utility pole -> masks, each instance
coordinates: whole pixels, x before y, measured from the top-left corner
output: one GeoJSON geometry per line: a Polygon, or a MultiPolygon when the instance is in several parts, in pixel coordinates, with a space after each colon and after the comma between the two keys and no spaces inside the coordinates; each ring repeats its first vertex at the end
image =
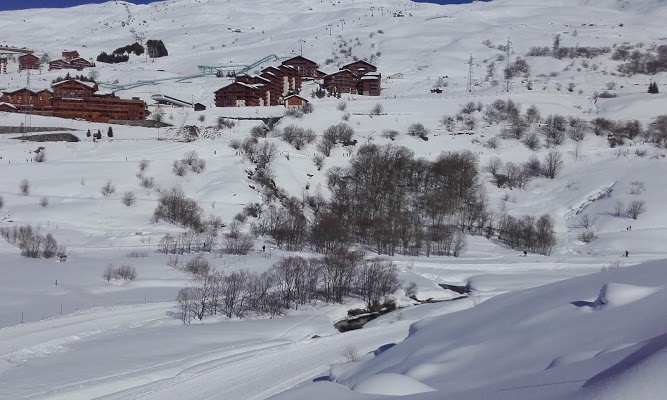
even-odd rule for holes
{"type": "Polygon", "coordinates": [[[505,90],[506,92],[510,92],[512,84],[511,74],[508,74],[511,63],[510,62],[511,50],[511,46],[512,44],[509,37],[507,42],[505,58],[506,58],[505,80],[505,90]]]}
{"type": "MultiPolygon", "coordinates": [[[[31,127],[31,109],[32,105],[31,86],[31,70],[27,68],[27,87],[26,85],[27,93],[27,100],[25,116],[24,124],[24,128],[28,128],[31,127]]],[[[23,135],[25,136],[26,133],[24,129],[23,135]]]]}
{"type": "Polygon", "coordinates": [[[469,68],[468,73],[467,87],[466,90],[468,93],[472,93],[474,90],[473,73],[474,59],[471,53],[468,63],[469,68]]]}
{"type": "Polygon", "coordinates": [[[341,31],[345,30],[344,29],[345,21],[344,19],[340,19],[341,25],[341,31]]]}
{"type": "Polygon", "coordinates": [[[370,9],[371,13],[371,17],[375,16],[374,15],[374,6],[371,6],[370,9]]]}
{"type": "Polygon", "coordinates": [[[332,24],[328,24],[327,27],[327,28],[331,37],[332,34],[332,24]]]}
{"type": "Polygon", "coordinates": [[[379,7],[380,11],[381,11],[381,15],[384,16],[384,7],[379,7]]]}
{"type": "Polygon", "coordinates": [[[303,43],[305,43],[305,40],[303,39],[299,39],[298,41],[300,44],[300,55],[303,56],[303,43]]]}

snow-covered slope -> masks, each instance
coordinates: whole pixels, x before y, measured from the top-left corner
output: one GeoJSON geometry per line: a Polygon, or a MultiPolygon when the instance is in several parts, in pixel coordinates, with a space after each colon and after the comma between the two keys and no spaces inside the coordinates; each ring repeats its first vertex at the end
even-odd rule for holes
{"type": "MultiPolygon", "coordinates": [[[[521,396],[603,396],[600,387],[611,381],[639,383],[644,370],[659,371],[663,326],[658,314],[666,280],[657,263],[626,270],[633,264],[666,258],[667,222],[664,150],[638,138],[612,150],[604,136],[589,135],[579,144],[568,138],[559,148],[566,165],[556,179],[535,178],[522,190],[497,189],[483,166],[496,157],[519,164],[534,156],[542,160],[550,149],[530,150],[518,140],[501,138],[502,125],[482,123],[482,113],[472,112],[479,123],[473,134],[452,134],[439,122],[444,115],[456,115],[465,103],[513,99],[524,110],[534,104],[544,117],[554,113],[589,120],[599,117],[648,124],[667,109],[666,74],[622,76],[608,53],[589,60],[525,56],[532,46],[550,47],[556,34],[564,47],[617,47],[626,43],[641,51],[664,43],[665,1],[505,0],[450,6],[394,0],[291,1],[285,4],[267,0],[170,0],[142,6],[118,1],[58,10],[31,10],[0,13],[1,45],[27,47],[58,59],[62,50],[78,50],[87,60],[139,40],[162,39],[171,55],[153,60],[132,55],[128,64],[98,64],[99,81],[108,85],[175,78],[116,92],[122,97],[137,96],[147,101],[152,112],[160,109],[173,128],[113,127],[114,137],[92,142],[86,130],[106,132],[108,125],[34,116],[31,125],[67,128],[82,141],[75,143],[38,143],[15,140],[21,133],[0,134],[0,226],[31,224],[69,248],[67,263],[22,258],[15,247],[0,241],[0,383],[0,398],[210,398],[224,394],[239,399],[262,399],[300,383],[342,361],[342,349],[355,344],[361,354],[407,336],[409,324],[426,317],[474,309],[418,323],[407,342],[361,365],[336,369],[341,384],[323,383],[302,388],[312,398],[328,390],[342,398],[368,398],[346,387],[370,393],[396,376],[376,374],[403,374],[406,391],[438,390],[417,395],[432,398],[465,393],[475,398],[512,398],[516,386],[521,396]],[[275,129],[294,124],[320,132],[346,118],[359,143],[406,145],[416,156],[432,160],[443,151],[469,150],[477,155],[491,212],[553,216],[558,242],[551,256],[518,253],[495,240],[472,235],[461,258],[394,256],[401,280],[417,282],[420,298],[450,299],[456,296],[437,285],[471,283],[476,293],[466,300],[420,306],[382,316],[360,332],[337,334],[330,325],[358,303],[357,299],[341,306],[314,305],[282,319],[238,321],[212,319],[202,325],[183,327],[173,315],[173,299],[190,277],[167,265],[167,256],[155,251],[162,236],[184,230],[171,224],[150,222],[158,194],[141,186],[137,174],[140,160],[150,161],[144,175],[155,179],[156,188],[179,186],[205,210],[229,223],[246,204],[263,199],[246,172],[255,167],[229,144],[248,137],[257,120],[240,120],[233,128],[215,129],[218,117],[257,118],[283,116],[284,108],[214,108],[212,94],[230,79],[200,75],[199,65],[250,64],[272,54],[283,58],[301,53],[305,56],[318,62],[327,73],[356,58],[373,60],[383,75],[381,97],[309,98],[316,85],[306,84],[303,91],[316,110],[300,119],[284,117],[275,129]],[[509,93],[503,90],[503,45],[511,40],[511,58],[524,57],[531,69],[530,78],[515,78],[509,93]],[[202,173],[176,177],[171,164],[193,149],[208,164],[202,173]],[[108,282],[101,277],[107,265],[134,264],[139,278],[128,283],[108,282]],[[206,104],[207,111],[155,106],[150,98],[154,93],[206,104]],[[636,220],[613,215],[617,202],[627,203],[642,199],[647,211],[636,220]],[[183,125],[196,125],[207,133],[194,142],[182,142],[176,132],[183,125]],[[579,240],[582,215],[588,215],[596,239],[587,244],[579,240]],[[428,142],[403,134],[416,121],[431,130],[428,142]],[[558,381],[577,381],[545,391],[523,387],[558,381]],[[614,270],[533,290],[525,290],[610,268],[614,270]],[[46,163],[29,162],[38,146],[46,147],[46,163]],[[130,208],[120,203],[124,192],[134,191],[138,201],[130,208]],[[468,61],[472,54],[474,93],[467,93],[468,61]],[[663,94],[647,95],[648,80],[656,78],[663,94]],[[107,198],[99,189],[110,180],[117,190],[107,198]],[[380,134],[387,128],[402,132],[393,142],[380,134]],[[23,178],[32,184],[28,196],[18,194],[23,178]],[[636,351],[621,367],[591,379],[636,351]],[[594,99],[594,94],[607,90],[618,97],[594,99]],[[383,106],[383,115],[368,115],[377,102],[383,106]],[[497,65],[488,80],[484,78],[492,61],[497,65]],[[236,367],[259,371],[253,378],[236,367]],[[445,91],[439,95],[429,90],[438,84],[445,91]],[[338,109],[340,100],[348,102],[345,112],[338,109]],[[474,307],[489,298],[511,293],[474,307]]],[[[264,140],[279,147],[273,166],[276,184],[298,198],[320,192],[327,196],[326,174],[332,167],[346,166],[356,147],[336,147],[320,172],[313,164],[315,143],[296,150],[274,134],[264,140]]],[[[212,266],[221,271],[265,271],[282,256],[295,254],[278,249],[270,237],[259,237],[250,256],[206,255],[212,266]]],[[[0,76],[0,88],[16,89],[27,83],[11,59],[8,74],[0,76]]],[[[43,72],[31,75],[32,89],[46,88],[63,71],[43,72]]],[[[26,122],[24,115],[0,113],[0,126],[18,126],[26,122]]]]}
{"type": "Polygon", "coordinates": [[[330,387],[316,383],[302,389],[303,397],[296,390],[275,399],[306,399],[314,389],[325,399],[362,399],[361,393],[377,393],[399,395],[411,390],[415,393],[426,391],[418,385],[434,388],[434,392],[410,395],[410,399],[629,399],[662,399],[667,388],[660,378],[667,367],[664,355],[666,323],[662,317],[661,305],[667,300],[665,260],[619,270],[607,271],[493,298],[470,310],[426,319],[411,325],[409,336],[402,342],[361,362],[337,368],[332,378],[346,389],[332,391],[330,387]],[[393,373],[417,383],[395,386],[380,379],[393,373]]]}

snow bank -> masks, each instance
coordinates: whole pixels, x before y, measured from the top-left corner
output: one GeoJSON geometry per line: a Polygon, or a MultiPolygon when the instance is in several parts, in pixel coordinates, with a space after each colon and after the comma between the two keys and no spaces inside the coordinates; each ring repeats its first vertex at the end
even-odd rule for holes
{"type": "Polygon", "coordinates": [[[436,390],[424,384],[413,378],[404,375],[392,373],[381,373],[370,377],[354,386],[353,390],[360,393],[399,396],[435,391],[436,390]]]}

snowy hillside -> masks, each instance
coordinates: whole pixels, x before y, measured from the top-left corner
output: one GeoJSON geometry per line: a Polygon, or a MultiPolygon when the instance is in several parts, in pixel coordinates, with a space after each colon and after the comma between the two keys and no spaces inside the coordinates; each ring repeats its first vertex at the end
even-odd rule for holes
{"type": "MultiPolygon", "coordinates": [[[[339,398],[366,398],[381,387],[394,394],[434,390],[414,397],[529,398],[606,398],[610,380],[628,390],[662,371],[664,272],[667,234],[665,145],[667,125],[651,124],[667,110],[664,18],[667,14],[665,0],[497,0],[448,7],[400,0],[291,1],[285,4],[268,0],[169,0],[142,6],[120,1],[65,9],[0,12],[1,46],[30,49],[56,60],[64,50],[77,50],[85,60],[138,41],[163,40],[170,56],[155,59],[132,55],[127,63],[97,65],[92,72],[102,89],[145,100],[153,116],[172,126],[155,128],[114,125],[112,138],[107,124],[0,112],[0,229],[30,225],[41,235],[51,234],[66,250],[67,260],[23,257],[20,249],[0,236],[0,383],[0,398],[51,399],[206,399],[211,398],[264,399],[331,372],[336,383],[320,382],[300,388],[302,395],[317,398],[327,391],[339,398]],[[439,285],[469,286],[474,291],[464,299],[419,305],[400,289],[388,297],[405,307],[377,318],[360,330],[340,334],[332,325],[365,301],[356,295],[334,304],[317,299],[287,310],[284,317],[259,312],[229,319],[218,313],[186,326],[179,320],[176,295],[194,279],[182,266],[200,255],[225,276],[246,272],[259,276],[285,257],[321,258],[312,242],[294,251],[266,232],[268,210],[288,200],[298,205],[309,225],[315,220],[314,204],[332,199],[331,176],[347,168],[365,144],[409,149],[416,165],[430,165],[444,152],[470,152],[477,162],[476,191],[484,201],[489,232],[458,221],[465,248],[458,257],[429,254],[422,248],[382,256],[394,262],[401,284],[416,283],[418,300],[453,300],[460,295],[439,285]],[[314,97],[318,84],[307,82],[300,93],[312,103],[314,112],[290,117],[283,107],[216,108],[213,93],[232,80],[205,73],[200,67],[252,66],[250,74],[302,52],[328,74],[357,59],[367,59],[382,73],[382,96],[353,95],[314,97]],[[152,218],[162,195],[175,186],[200,206],[203,218],[221,218],[218,235],[203,241],[202,250],[174,256],[157,251],[166,235],[187,235],[188,228],[152,218]],[[549,256],[511,245],[499,232],[502,221],[550,215],[555,242],[549,256]],[[256,145],[272,147],[269,179],[260,182],[257,165],[243,145],[270,118],[280,119],[256,145]],[[329,156],[320,155],[326,129],[343,122],[354,130],[355,145],[334,144],[329,156]],[[21,139],[21,124],[72,134],[79,142],[34,142],[21,139]],[[295,148],[280,136],[290,124],[314,131],[315,141],[295,148]],[[248,255],[226,254],[226,237],[253,234],[248,255]],[[205,105],[205,112],[155,104],[151,96],[158,94],[205,105]],[[105,279],[107,267],[134,266],[136,280],[105,279]],[[194,150],[205,167],[175,173],[175,164],[194,150]],[[563,163],[550,180],[543,166],[556,151],[563,163]],[[560,144],[547,135],[556,117],[563,117],[560,144]],[[404,342],[373,358],[365,354],[408,337],[404,342]],[[407,134],[417,123],[424,124],[427,140],[407,134]],[[185,141],[184,126],[199,130],[197,140],[185,141]],[[512,171],[524,177],[520,183],[506,183],[512,171]],[[647,94],[650,81],[657,82],[660,94],[647,94]],[[351,347],[364,361],[349,364],[351,347]],[[503,72],[507,64],[515,72],[508,83],[503,72]],[[259,202],[264,217],[249,211],[259,202]],[[508,117],[512,102],[519,118],[508,117]],[[86,135],[101,131],[101,141],[86,135]],[[659,65],[656,74],[641,70],[659,65]]],[[[10,55],[7,74],[0,74],[0,90],[24,88],[28,79],[10,55]]],[[[32,90],[45,89],[66,71],[42,71],[29,76],[32,90]]],[[[353,244],[369,258],[378,256],[375,244],[353,244]]],[[[637,399],[663,398],[664,388],[646,380],[657,390],[637,399]]]]}

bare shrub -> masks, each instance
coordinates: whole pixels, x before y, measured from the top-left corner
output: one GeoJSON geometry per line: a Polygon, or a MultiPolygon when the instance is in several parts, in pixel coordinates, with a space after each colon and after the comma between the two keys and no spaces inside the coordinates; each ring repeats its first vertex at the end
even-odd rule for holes
{"type": "Polygon", "coordinates": [[[180,257],[177,255],[170,255],[167,260],[167,261],[166,265],[171,268],[178,269],[180,269],[182,264],[181,261],[180,257]]]}
{"type": "Polygon", "coordinates": [[[577,239],[585,243],[589,243],[596,239],[597,238],[596,233],[590,230],[586,230],[582,232],[581,232],[577,235],[577,239]]]}
{"type": "Polygon", "coordinates": [[[58,244],[56,240],[50,232],[44,238],[42,245],[42,256],[47,259],[54,257],[58,251],[58,244]]]}
{"type": "Polygon", "coordinates": [[[152,177],[142,177],[140,181],[140,185],[142,188],[149,189],[153,188],[155,185],[155,179],[152,177]]]}
{"type": "Polygon", "coordinates": [[[199,255],[194,258],[188,261],[185,265],[185,269],[187,272],[197,276],[204,276],[208,275],[211,269],[209,262],[203,256],[199,255]]]}
{"type": "Polygon", "coordinates": [[[233,120],[227,119],[221,116],[217,118],[217,125],[218,129],[222,129],[227,128],[229,129],[234,127],[236,124],[233,120]]]}
{"type": "Polygon", "coordinates": [[[19,191],[22,196],[28,196],[30,193],[30,184],[28,180],[27,179],[23,179],[20,183],[19,187],[19,191]]]}
{"type": "Polygon", "coordinates": [[[405,296],[411,298],[415,299],[417,297],[418,291],[417,285],[415,282],[411,282],[405,286],[404,290],[405,296]]]}
{"type": "Polygon", "coordinates": [[[139,166],[138,167],[140,172],[144,172],[148,169],[149,165],[149,161],[145,159],[143,159],[139,162],[139,166]]]}
{"type": "Polygon", "coordinates": [[[591,229],[595,223],[595,219],[590,218],[588,214],[583,214],[579,219],[579,225],[583,228],[587,230],[591,229]]]}
{"type": "Polygon", "coordinates": [[[293,146],[296,150],[300,150],[304,145],[309,144],[315,141],[316,137],[315,132],[311,129],[305,129],[301,127],[294,125],[287,125],[283,130],[281,134],[282,139],[293,146]]]}
{"type": "MultiPolygon", "coordinates": [[[[250,131],[252,137],[257,138],[266,138],[268,134],[271,130],[266,124],[263,124],[252,127],[250,131]]],[[[230,141],[230,147],[237,149],[240,147],[240,142],[236,139],[231,141],[239,144],[237,146],[233,145],[230,141]]]]}
{"type": "Polygon", "coordinates": [[[534,151],[538,150],[540,147],[540,140],[538,135],[534,132],[530,132],[525,136],[524,137],[522,141],[528,148],[534,151]]]}
{"type": "Polygon", "coordinates": [[[131,206],[136,202],[136,198],[134,192],[129,191],[124,193],[122,199],[122,204],[126,205],[127,207],[131,206]]]}
{"type": "MultiPolygon", "coordinates": [[[[233,149],[234,150],[239,150],[242,146],[242,144],[241,140],[237,139],[232,139],[229,144],[229,147],[233,149]]],[[[254,138],[254,135],[253,136],[254,138]]]]}
{"type": "Polygon", "coordinates": [[[645,202],[640,200],[633,200],[628,206],[625,212],[628,217],[633,219],[635,220],[642,214],[646,212],[646,209],[645,202]]]}
{"type": "Polygon", "coordinates": [[[1,195],[0,197],[0,209],[2,209],[4,205],[4,199],[1,195]]]}
{"type": "Polygon", "coordinates": [[[359,357],[359,355],[358,351],[356,347],[352,345],[347,345],[344,349],[341,355],[349,362],[354,362],[358,361],[359,357]]]}
{"type": "Polygon", "coordinates": [[[229,233],[225,235],[225,253],[233,255],[245,255],[249,254],[252,250],[254,246],[254,241],[252,236],[242,233],[236,229],[234,229],[229,233]]]}
{"type": "Polygon", "coordinates": [[[184,162],[181,160],[175,160],[173,163],[172,168],[172,172],[177,176],[181,177],[186,175],[188,171],[188,165],[184,162]]]}
{"type": "Polygon", "coordinates": [[[312,157],[313,162],[319,172],[323,167],[325,162],[325,158],[326,158],[323,154],[319,153],[317,153],[312,157]]]}
{"type": "Polygon", "coordinates": [[[202,216],[203,212],[195,200],[190,199],[186,197],[182,189],[178,187],[171,188],[173,189],[160,191],[158,203],[153,215],[153,221],[157,222],[161,220],[198,230],[203,229],[202,216]]]}
{"type": "Polygon", "coordinates": [[[382,131],[382,135],[383,137],[391,140],[395,140],[399,133],[397,130],[390,129],[386,129],[382,131]]]}
{"type": "Polygon", "coordinates": [[[203,172],[205,170],[206,166],[206,161],[203,159],[196,159],[190,167],[192,171],[193,172],[199,174],[203,172]]]}
{"type": "Polygon", "coordinates": [[[100,192],[104,197],[108,197],[114,193],[115,193],[115,187],[110,180],[101,188],[100,192]]]}
{"type": "Polygon", "coordinates": [[[347,103],[344,101],[340,101],[337,106],[337,110],[341,111],[345,111],[347,108],[347,103]]]}
{"type": "Polygon", "coordinates": [[[412,124],[408,127],[407,134],[411,136],[419,137],[423,139],[426,139],[429,133],[429,130],[425,128],[424,124],[418,123],[414,123],[416,124],[412,124]]]}
{"type": "Polygon", "coordinates": [[[131,258],[147,258],[149,254],[148,251],[134,250],[129,252],[126,255],[126,257],[131,258]]]}
{"type": "Polygon", "coordinates": [[[48,197],[45,196],[40,199],[40,206],[43,207],[47,207],[49,205],[49,201],[48,197]]]}
{"type": "Polygon", "coordinates": [[[45,162],[46,160],[46,152],[45,150],[41,150],[35,154],[34,158],[33,158],[35,162],[45,162]]]}
{"type": "Polygon", "coordinates": [[[374,116],[380,115],[383,113],[384,109],[381,103],[376,103],[376,104],[371,110],[369,114],[370,115],[376,115],[374,116]]]}
{"type": "Polygon", "coordinates": [[[124,264],[117,268],[114,272],[114,277],[117,279],[121,279],[126,281],[130,281],[136,279],[137,275],[136,268],[128,264],[124,264]]]}

